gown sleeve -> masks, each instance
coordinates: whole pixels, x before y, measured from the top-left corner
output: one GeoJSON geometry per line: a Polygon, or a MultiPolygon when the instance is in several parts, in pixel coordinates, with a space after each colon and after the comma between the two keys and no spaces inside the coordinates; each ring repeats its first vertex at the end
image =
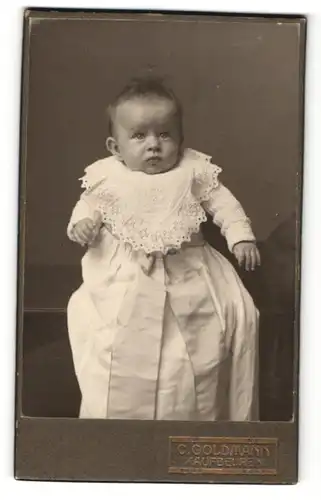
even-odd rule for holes
{"type": "Polygon", "coordinates": [[[81,186],[84,190],[72,211],[67,227],[67,234],[70,239],[74,241],[72,230],[76,223],[85,218],[89,218],[94,219],[99,199],[95,193],[96,188],[100,186],[106,180],[106,161],[100,160],[86,167],[84,176],[79,179],[82,183],[81,186]]]}
{"type": "Polygon", "coordinates": [[[73,229],[76,224],[81,220],[87,218],[93,219],[94,210],[92,206],[83,195],[78,201],[74,207],[70,218],[68,223],[67,230],[67,234],[69,238],[73,241],[75,241],[73,235],[73,229]]]}
{"type": "Polygon", "coordinates": [[[250,220],[245,213],[241,205],[228,188],[227,188],[219,181],[218,176],[222,169],[208,161],[203,163],[195,177],[196,183],[196,193],[203,207],[212,217],[214,222],[220,229],[227,242],[229,250],[232,252],[234,245],[242,241],[255,241],[255,237],[252,230],[250,220]]]}

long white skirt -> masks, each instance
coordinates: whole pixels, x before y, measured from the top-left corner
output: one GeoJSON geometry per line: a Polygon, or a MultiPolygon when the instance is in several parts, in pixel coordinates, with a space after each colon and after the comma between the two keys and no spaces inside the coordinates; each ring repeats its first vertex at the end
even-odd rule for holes
{"type": "Polygon", "coordinates": [[[258,419],[258,313],[251,298],[231,264],[219,253],[206,244],[182,249],[176,254],[157,259],[150,277],[144,274],[137,260],[137,254],[105,231],[99,244],[89,249],[82,260],[83,283],[71,297],[68,306],[68,329],[75,370],[82,396],[80,418],[199,420],[228,420],[241,421],[258,419]]]}

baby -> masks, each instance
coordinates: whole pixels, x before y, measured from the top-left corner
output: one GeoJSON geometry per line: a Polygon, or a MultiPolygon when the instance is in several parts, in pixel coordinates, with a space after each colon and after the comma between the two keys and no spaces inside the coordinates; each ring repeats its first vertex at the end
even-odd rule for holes
{"type": "Polygon", "coordinates": [[[218,178],[221,169],[212,163],[207,155],[184,147],[182,108],[175,95],[159,81],[150,79],[132,81],[118,96],[109,108],[110,132],[106,144],[111,156],[98,161],[87,168],[82,179],[85,190],[73,211],[67,230],[70,239],[88,247],[82,261],[83,283],[70,299],[68,306],[68,328],[75,369],[82,396],[80,417],[93,418],[200,420],[252,420],[257,418],[258,312],[232,265],[204,241],[200,227],[208,212],[220,229],[239,264],[252,271],[261,262],[250,223],[240,204],[218,178]]]}

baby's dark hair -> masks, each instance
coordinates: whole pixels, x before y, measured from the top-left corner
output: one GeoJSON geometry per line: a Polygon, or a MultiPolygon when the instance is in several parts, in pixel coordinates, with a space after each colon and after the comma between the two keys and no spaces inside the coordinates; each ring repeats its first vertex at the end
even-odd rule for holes
{"type": "Polygon", "coordinates": [[[145,77],[133,79],[125,86],[108,107],[107,111],[108,115],[109,129],[109,133],[113,136],[114,129],[113,124],[115,111],[118,105],[124,102],[135,98],[152,96],[166,99],[170,101],[174,104],[181,135],[183,129],[182,122],[183,116],[181,105],[173,91],[163,83],[163,79],[156,77],[145,77]]]}

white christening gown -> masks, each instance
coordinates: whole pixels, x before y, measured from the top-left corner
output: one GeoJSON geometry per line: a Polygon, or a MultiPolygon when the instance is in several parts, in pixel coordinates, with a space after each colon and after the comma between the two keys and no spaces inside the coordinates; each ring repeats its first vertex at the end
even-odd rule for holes
{"type": "Polygon", "coordinates": [[[206,218],[205,210],[213,216],[214,223],[219,225],[230,249],[238,242],[254,240],[250,224],[240,204],[218,179],[220,168],[212,164],[209,156],[187,149],[177,167],[167,173],[152,175],[131,171],[114,157],[102,159],[87,167],[83,181],[84,192],[74,209],[67,230],[71,239],[73,224],[100,211],[103,219],[103,226],[95,243],[88,248],[82,260],[83,284],[71,296],[68,306],[68,329],[75,370],[82,396],[80,418],[198,420],[256,420],[258,416],[258,313],[251,298],[233,267],[223,256],[203,241],[199,226],[206,218]],[[155,255],[155,262],[148,275],[142,269],[140,258],[142,252],[155,255]]]}

